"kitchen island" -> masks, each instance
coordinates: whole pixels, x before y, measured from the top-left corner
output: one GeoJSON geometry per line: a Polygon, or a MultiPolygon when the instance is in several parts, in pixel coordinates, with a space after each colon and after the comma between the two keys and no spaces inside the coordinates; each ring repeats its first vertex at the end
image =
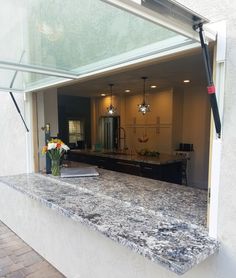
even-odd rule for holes
{"type": "Polygon", "coordinates": [[[219,245],[217,241],[209,237],[205,227],[206,223],[207,197],[206,191],[106,170],[98,169],[100,175],[96,177],[76,178],[64,178],[35,174],[25,174],[13,176],[0,177],[0,219],[5,223],[63,273],[68,277],[156,277],[156,266],[149,264],[147,259],[164,267],[178,274],[182,274],[214,253],[218,251],[219,245]],[[88,268],[89,264],[93,264],[93,270],[88,268]],[[139,265],[138,272],[134,269],[139,265]],[[134,256],[135,252],[141,255],[134,256]],[[67,256],[71,259],[66,261],[67,256]],[[48,233],[53,230],[52,234],[48,233]]]}
{"type": "Polygon", "coordinates": [[[112,151],[97,152],[89,150],[80,150],[74,149],[70,151],[69,160],[74,161],[92,164],[92,165],[96,165],[101,168],[130,174],[145,177],[178,184],[182,184],[183,156],[178,155],[162,154],[155,156],[150,156],[140,155],[136,153],[128,152],[110,152],[112,151]]]}

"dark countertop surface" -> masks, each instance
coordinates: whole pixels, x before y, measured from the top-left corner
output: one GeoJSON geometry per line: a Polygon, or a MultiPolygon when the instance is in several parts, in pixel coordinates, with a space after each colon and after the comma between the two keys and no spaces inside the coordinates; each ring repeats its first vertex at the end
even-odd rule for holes
{"type": "Polygon", "coordinates": [[[157,157],[146,156],[142,155],[137,155],[139,154],[128,152],[130,151],[124,152],[115,152],[107,151],[101,152],[93,151],[87,150],[89,151],[73,149],[69,151],[73,154],[80,154],[97,156],[102,157],[107,157],[115,159],[130,161],[146,163],[159,165],[172,163],[177,162],[179,162],[183,160],[183,156],[178,155],[162,154],[161,154],[157,157]]]}
{"type": "Polygon", "coordinates": [[[101,169],[97,169],[100,175],[98,177],[68,178],[54,177],[50,175],[32,174],[25,174],[12,176],[0,177],[0,186],[9,186],[46,205],[74,221],[78,221],[99,232],[119,243],[178,274],[182,274],[214,253],[218,251],[220,245],[216,240],[209,237],[206,229],[207,195],[206,191],[130,175],[101,169]]]}

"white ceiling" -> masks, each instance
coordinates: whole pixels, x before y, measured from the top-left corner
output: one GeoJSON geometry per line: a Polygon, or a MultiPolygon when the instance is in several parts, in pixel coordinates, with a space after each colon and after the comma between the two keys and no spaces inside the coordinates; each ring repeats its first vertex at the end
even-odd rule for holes
{"type": "Polygon", "coordinates": [[[74,84],[59,88],[58,92],[61,94],[75,95],[87,97],[96,96],[100,96],[101,93],[109,94],[109,84],[114,83],[113,92],[115,94],[123,94],[126,89],[130,89],[132,94],[136,94],[142,92],[143,88],[143,80],[140,78],[144,76],[148,77],[146,91],[151,93],[164,88],[178,86],[176,87],[181,87],[202,85],[206,85],[205,68],[204,69],[203,58],[200,49],[198,49],[193,52],[187,53],[172,57],[167,60],[137,67],[132,69],[124,70],[120,72],[108,75],[98,78],[79,83],[74,84]],[[182,83],[184,79],[190,79],[191,83],[186,84],[182,83]],[[149,90],[149,85],[157,85],[158,88],[149,90]]]}

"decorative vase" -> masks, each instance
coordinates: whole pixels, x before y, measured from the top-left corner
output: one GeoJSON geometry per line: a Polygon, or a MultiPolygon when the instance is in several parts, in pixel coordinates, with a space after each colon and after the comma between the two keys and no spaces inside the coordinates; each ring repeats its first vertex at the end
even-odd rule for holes
{"type": "Polygon", "coordinates": [[[51,162],[51,171],[52,175],[57,176],[61,175],[60,174],[60,159],[55,159],[57,160],[52,159],[51,162]]]}

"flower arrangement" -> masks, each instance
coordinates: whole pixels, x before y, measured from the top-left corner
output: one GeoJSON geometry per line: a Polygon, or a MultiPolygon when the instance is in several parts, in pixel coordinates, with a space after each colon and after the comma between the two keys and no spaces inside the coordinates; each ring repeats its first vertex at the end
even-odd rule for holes
{"type": "Polygon", "coordinates": [[[42,154],[48,154],[48,155],[50,158],[52,163],[51,168],[52,174],[56,176],[59,175],[60,175],[60,160],[64,153],[68,151],[70,149],[62,140],[58,139],[51,139],[46,146],[43,146],[42,150],[42,154]]]}

